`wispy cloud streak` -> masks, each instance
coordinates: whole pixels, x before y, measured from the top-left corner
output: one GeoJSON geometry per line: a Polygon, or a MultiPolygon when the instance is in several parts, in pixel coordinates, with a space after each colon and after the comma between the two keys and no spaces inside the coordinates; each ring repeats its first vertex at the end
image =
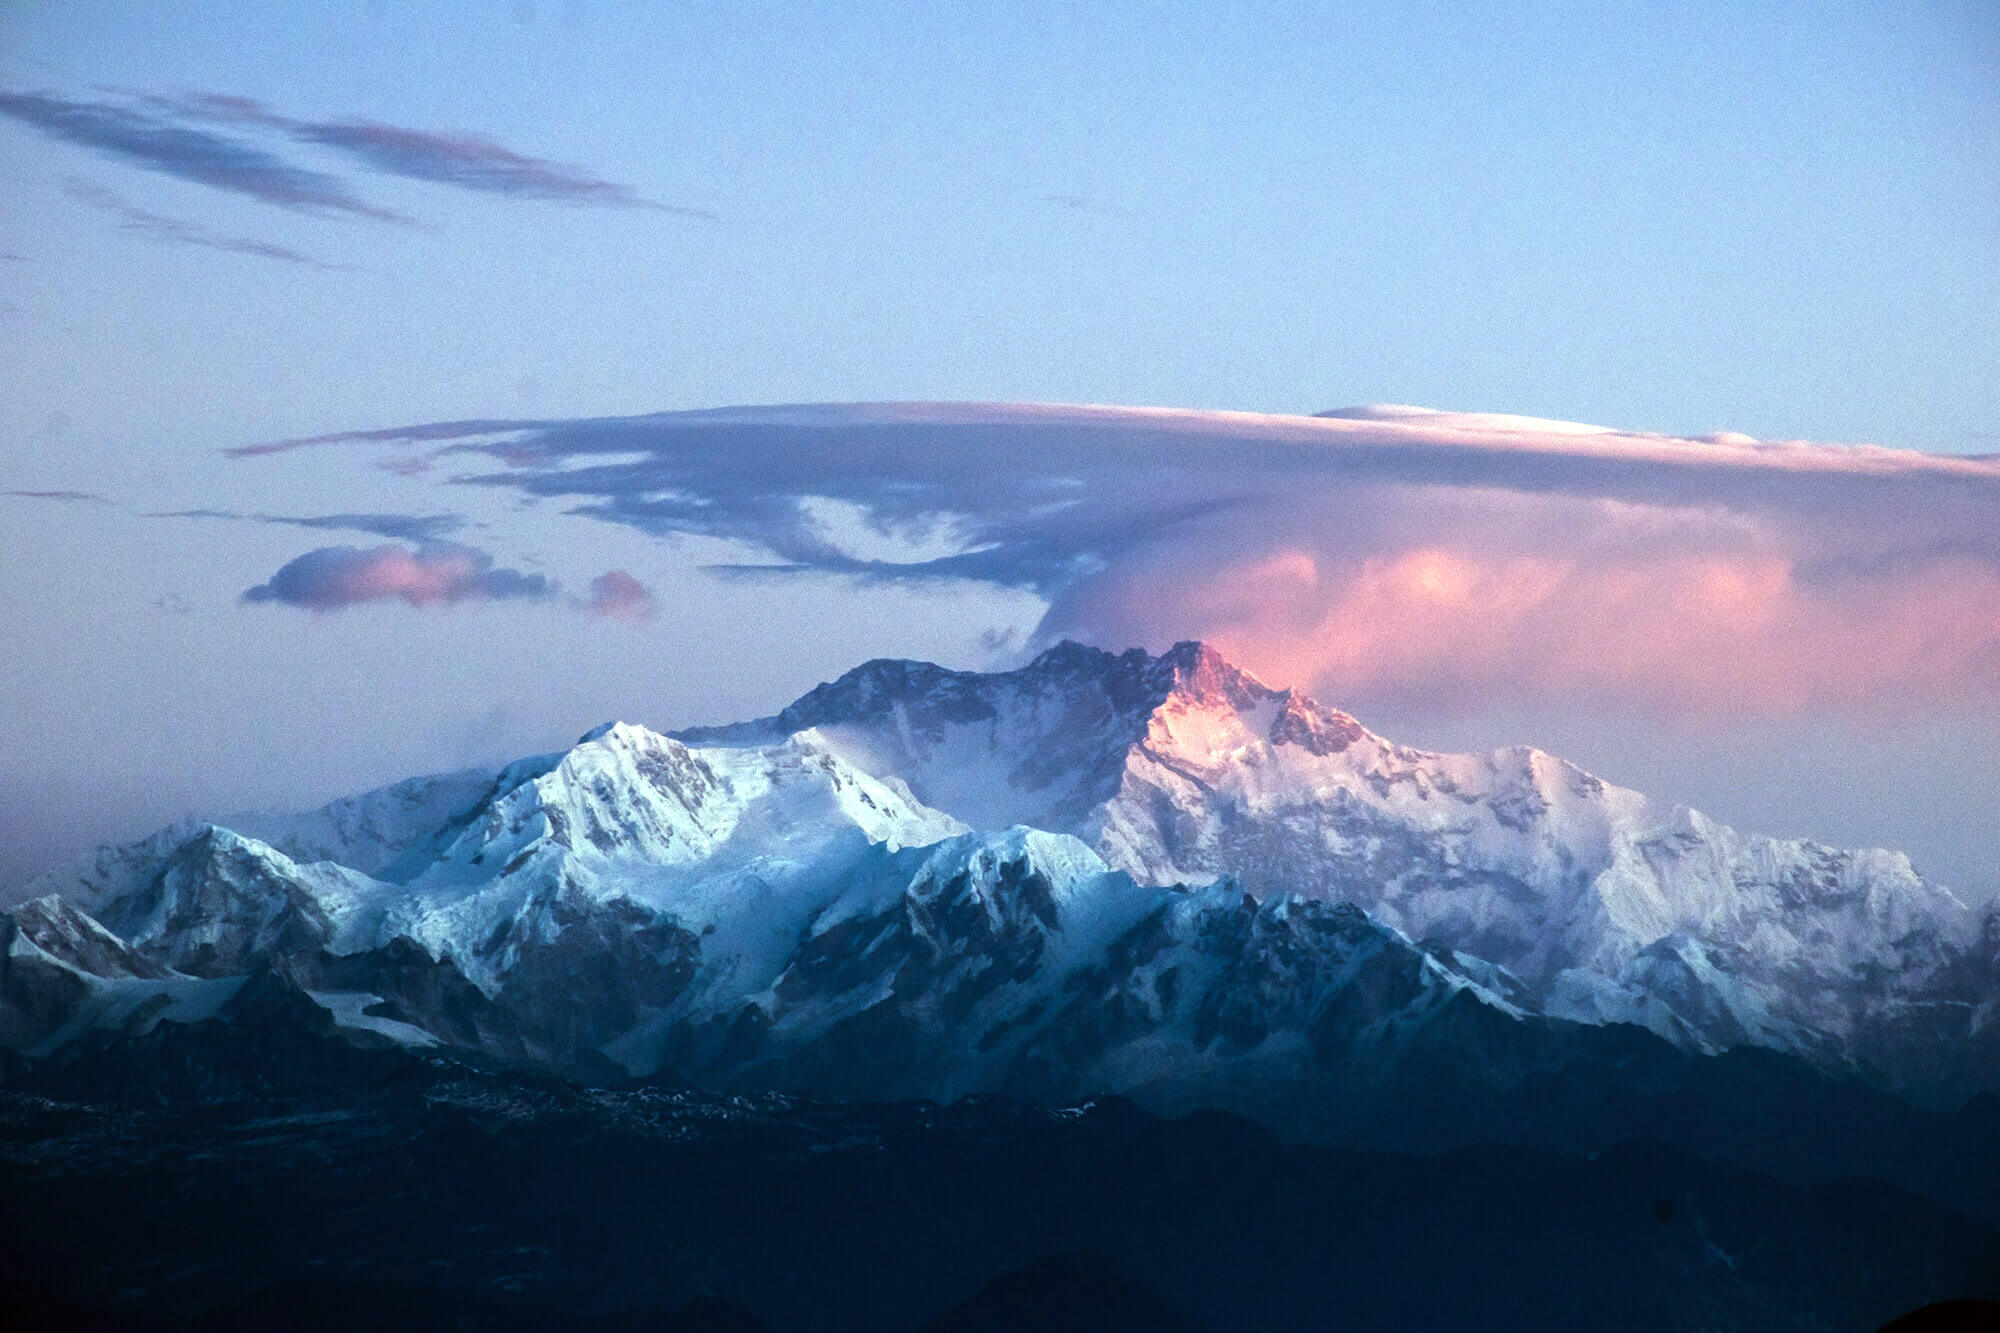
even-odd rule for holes
{"type": "Polygon", "coordinates": [[[51,501],[100,504],[107,505],[113,503],[106,497],[96,493],[65,489],[45,490],[16,489],[3,492],[10,497],[51,501]]]}
{"type": "MultiPolygon", "coordinates": [[[[709,210],[660,203],[580,166],[525,154],[478,132],[422,130],[363,118],[313,119],[288,116],[254,99],[210,93],[138,94],[118,102],[75,99],[44,92],[0,91],[0,113],[47,135],[164,174],[308,213],[406,223],[412,219],[362,200],[342,177],[293,162],[264,145],[282,143],[325,150],[372,172],[500,197],[584,206],[647,210],[694,218],[715,218],[709,210]]],[[[199,228],[150,215],[135,224],[163,237],[275,258],[294,257],[277,247],[212,237],[199,228]]]]}
{"type": "Polygon", "coordinates": [[[231,457],[257,457],[284,453],[303,448],[358,443],[395,443],[452,442],[489,437],[508,432],[526,430],[551,423],[534,420],[484,419],[375,430],[356,430],[285,439],[228,448],[222,452],[231,457]]]}
{"type": "Polygon", "coordinates": [[[130,204],[108,191],[80,182],[71,182],[66,189],[71,197],[110,213],[119,219],[121,229],[164,242],[176,242],[228,253],[240,254],[296,264],[324,271],[344,271],[348,266],[324,262],[284,246],[254,239],[219,234],[201,225],[159,215],[130,204]]]}
{"type": "Polygon", "coordinates": [[[520,153],[485,135],[467,131],[445,132],[420,130],[366,119],[316,120],[287,116],[254,99],[208,93],[194,93],[172,98],[150,97],[148,103],[179,115],[232,123],[253,124],[281,131],[296,141],[335,150],[380,173],[499,195],[576,205],[650,209],[691,217],[714,218],[710,211],[662,204],[641,196],[627,186],[592,174],[585,168],[520,153]]]}
{"type": "Polygon", "coordinates": [[[466,520],[455,514],[416,515],[347,513],[321,516],[288,516],[209,509],[191,509],[151,513],[147,517],[233,520],[325,530],[358,532],[422,543],[439,541],[462,528],[466,520]]]}
{"type": "Polygon", "coordinates": [[[715,218],[709,211],[661,204],[639,196],[623,185],[590,175],[580,168],[516,153],[484,135],[469,133],[432,133],[365,121],[298,124],[293,128],[294,137],[347,153],[380,172],[490,193],[571,204],[659,210],[690,217],[715,218]]]}
{"type": "Polygon", "coordinates": [[[43,94],[0,92],[0,112],[48,135],[177,178],[244,195],[271,204],[312,213],[405,222],[409,219],[361,201],[335,176],[291,164],[257,146],[126,107],[106,103],[71,100],[43,94]]]}

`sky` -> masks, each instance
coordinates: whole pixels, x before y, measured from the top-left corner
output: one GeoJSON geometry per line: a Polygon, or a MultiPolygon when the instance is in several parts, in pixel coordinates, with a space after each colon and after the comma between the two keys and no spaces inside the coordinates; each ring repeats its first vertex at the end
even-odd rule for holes
{"type": "Polygon", "coordinates": [[[1920,868],[1977,898],[2000,887],[2000,480],[2000,215],[2000,18],[1989,4],[1018,5],[69,4],[12,2],[0,5],[0,617],[0,883],[192,811],[304,806],[398,777],[546,750],[613,716],[664,727],[760,715],[869,656],[1004,668],[1063,633],[1115,648],[1207,636],[1274,683],[1303,685],[1397,739],[1448,749],[1527,741],[1751,829],[1910,850],[1920,868]],[[1189,412],[1100,414],[937,406],[771,410],[773,404],[1128,404],[1189,412]],[[1458,415],[1374,411],[1305,423],[1301,414],[1401,402],[1458,415]],[[1599,434],[1469,412],[1598,424],[1599,434]]]}

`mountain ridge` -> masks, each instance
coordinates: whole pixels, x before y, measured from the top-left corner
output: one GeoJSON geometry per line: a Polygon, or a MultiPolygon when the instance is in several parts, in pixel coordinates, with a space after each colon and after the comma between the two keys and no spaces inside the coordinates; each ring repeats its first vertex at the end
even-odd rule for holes
{"type": "Polygon", "coordinates": [[[212,985],[274,969],[319,1003],[343,1039],[443,1043],[594,1078],[668,1071],[712,1087],[782,1087],[859,1097],[1130,1092],[1163,1106],[1221,1104],[1300,1124],[1359,1087],[1407,1091],[1414,1068],[1472,1070],[1495,1087],[1600,1051],[1595,1032],[1632,1024],[1693,1055],[1759,1045],[1941,1105],[1993,1087],[2000,1067],[2000,930],[1892,854],[1749,836],[1609,784],[1531,747],[1445,756],[1396,745],[1298,691],[1274,689],[1199,642],[1115,654],[1066,641],[1013,672],[975,673],[885,658],[862,664],[768,718],[665,735],[620,722],[491,774],[411,779],[294,819],[249,819],[265,836],[190,824],[75,862],[0,903],[13,914],[0,993],[10,1045],[45,1058],[92,1026],[130,1030],[213,1011],[212,985]],[[25,904],[54,895],[75,918],[62,931],[28,913],[48,948],[18,923],[25,904]],[[136,978],[119,949],[163,976],[136,978]]]}
{"type": "MultiPolygon", "coordinates": [[[[1529,746],[1442,756],[1397,745],[1296,690],[1275,691],[1204,645],[1185,642],[1157,658],[1061,644],[1014,673],[957,673],[893,662],[865,663],[769,720],[677,734],[716,742],[808,724],[859,767],[901,775],[919,798],[981,827],[1017,821],[1070,831],[1145,883],[1198,882],[1226,873],[1256,892],[1289,891],[1357,902],[1411,936],[1498,962],[1548,1011],[1584,1021],[1636,1021],[1682,1043],[1715,1050],[1748,1040],[1805,1048],[1845,1018],[1808,1001],[1853,972],[1916,974],[1977,953],[2000,913],[1976,914],[1947,890],[1922,880],[1901,853],[1740,834],[1686,807],[1657,803],[1529,746]],[[1755,969],[1761,952],[1792,961],[1792,973],[1726,992],[1712,983],[1714,948],[1731,950],[1730,970],[1755,969]],[[1104,706],[1084,714],[1042,703],[1048,682],[1095,673],[1104,706]],[[1697,995],[1703,1021],[1661,1010],[1653,993],[1659,980],[1697,995]],[[972,784],[967,773],[990,776],[995,751],[1030,756],[1000,773],[1004,783],[972,784]],[[1040,758],[1060,754],[1067,786],[1048,782],[1040,758]],[[1010,726],[1015,734],[998,740],[977,734],[1010,726]]],[[[1949,1006],[1966,1001],[1963,989],[1924,1002],[1949,1006]]],[[[1901,1016],[1877,1013],[1870,1021],[1892,1027],[1901,1016]]],[[[1059,695],[1067,705],[1080,694],[1072,682],[1059,695]]]]}

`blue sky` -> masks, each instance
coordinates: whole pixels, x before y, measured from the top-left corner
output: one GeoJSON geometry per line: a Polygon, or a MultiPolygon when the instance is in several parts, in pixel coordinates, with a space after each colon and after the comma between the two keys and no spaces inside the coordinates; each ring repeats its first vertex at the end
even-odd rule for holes
{"type": "MultiPolygon", "coordinates": [[[[34,810],[14,815],[0,877],[190,808],[309,801],[426,766],[509,757],[618,714],[666,724],[759,712],[869,654],[989,661],[1027,640],[1045,605],[1032,590],[719,579],[706,540],[575,518],[506,490],[458,493],[333,452],[234,460],[223,449],[321,433],[477,418],[573,419],[749,403],[962,400],[1134,403],[1292,413],[1374,401],[1529,414],[1681,435],[1729,431],[1970,455],[2000,450],[2000,16],[1977,1],[1959,4],[708,6],[10,3],[0,8],[0,254],[0,490],[82,492],[114,503],[0,496],[11,554],[0,746],[31,770],[34,810]],[[456,544],[553,591],[546,598],[394,600],[322,614],[239,598],[309,551],[383,538],[243,520],[145,518],[195,508],[286,518],[452,512],[456,544]],[[223,140],[322,192],[306,200],[219,186],[50,129],[50,106],[223,140]],[[397,171],[389,131],[468,134],[538,166],[499,189],[397,171]],[[621,570],[650,589],[652,618],[590,614],[593,581],[621,570]],[[530,190],[546,162],[605,189],[530,190]],[[252,99],[256,116],[195,113],[201,96],[252,99]]],[[[1701,764],[1708,730],[1500,701],[1392,714],[1438,745],[1527,738],[1785,832],[1946,846],[1926,801],[1804,795],[1809,773],[1890,769],[1952,744],[1950,824],[1991,803],[2000,760],[1947,709],[1876,725],[1858,708],[1734,723],[1732,756],[1701,764]]]]}
{"type": "Polygon", "coordinates": [[[1718,430],[1967,450],[1992,441],[2000,352],[2000,228],[1989,183],[2000,176],[2000,21],[1986,4],[1315,6],[730,6],[319,5],[9,5],[0,71],[14,89],[220,92],[258,98],[288,113],[483,132],[524,153],[583,164],[662,202],[715,211],[717,221],[497,203],[407,182],[369,179],[368,197],[421,217],[427,232],[293,216],[7,130],[12,264],[9,416],[59,409],[86,431],[109,394],[126,402],[105,431],[183,431],[188,387],[201,384],[214,412],[193,442],[518,409],[564,415],[743,402],[940,398],[1155,402],[1293,412],[1378,400],[1520,412],[1679,432],[1718,430]],[[79,175],[154,211],[284,243],[364,272],[311,274],[197,253],[172,258],[59,190],[79,175]],[[75,383],[63,400],[26,391],[58,367],[75,383]],[[274,404],[261,389],[279,374],[316,381],[274,404]],[[143,378],[105,352],[165,361],[143,378]]]}

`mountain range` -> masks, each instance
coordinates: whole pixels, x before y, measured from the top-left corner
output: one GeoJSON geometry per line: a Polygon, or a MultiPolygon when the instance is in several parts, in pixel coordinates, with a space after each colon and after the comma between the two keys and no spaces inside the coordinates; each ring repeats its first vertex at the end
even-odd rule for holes
{"type": "Polygon", "coordinates": [[[1931,1300],[2000,1295],[2000,910],[1976,911],[1897,855],[1742,834],[1526,747],[1457,756],[1402,747],[1297,691],[1267,686],[1200,643],[1117,654],[1063,642],[1016,671],[971,674],[903,660],[867,662],[766,719],[664,734],[621,722],[503,768],[414,778],[306,813],[189,821],[80,859],[0,898],[0,1230],[0,1298],[49,1328],[667,1328],[1144,1327],[1320,1328],[1337,1308],[1357,1327],[1869,1328],[1931,1300]]]}
{"type": "Polygon", "coordinates": [[[1750,835],[1613,785],[1533,748],[1454,756],[1404,748],[1295,690],[1271,688],[1200,643],[1115,655],[1066,641],[1014,672],[968,673],[907,661],[867,662],[766,719],[664,735],[621,722],[500,770],[417,778],[306,813],[179,825],[66,866],[0,899],[0,1044],[25,1068],[219,1019],[274,986],[304,997],[335,1042],[444,1052],[594,1081],[665,1077],[720,1091],[781,1090],[867,1100],[1002,1093],[1046,1103],[1113,1091],[1162,1111],[1224,1106],[1308,1135],[1349,1133],[1405,1115],[1412,1094],[1467,1106],[1579,1067],[1627,1081],[1729,1050],[1761,1049],[1930,1107],[2000,1088],[2000,911],[1977,912],[1898,855],[1750,835]]]}

